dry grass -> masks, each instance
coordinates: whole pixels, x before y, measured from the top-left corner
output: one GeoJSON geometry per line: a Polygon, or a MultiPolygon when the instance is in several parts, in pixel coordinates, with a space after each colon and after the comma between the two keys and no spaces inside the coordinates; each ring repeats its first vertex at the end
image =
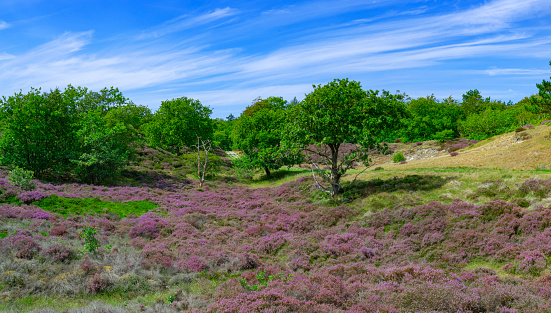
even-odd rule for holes
{"type": "Polygon", "coordinates": [[[376,165],[388,169],[399,167],[403,169],[438,168],[459,168],[463,167],[472,168],[479,168],[513,170],[523,171],[546,167],[551,169],[551,127],[543,125],[527,131],[529,139],[521,140],[518,135],[513,132],[493,137],[479,143],[472,147],[458,151],[459,155],[452,157],[448,154],[427,159],[415,160],[408,161],[407,164],[398,165],[391,163],[387,163],[376,165]]]}

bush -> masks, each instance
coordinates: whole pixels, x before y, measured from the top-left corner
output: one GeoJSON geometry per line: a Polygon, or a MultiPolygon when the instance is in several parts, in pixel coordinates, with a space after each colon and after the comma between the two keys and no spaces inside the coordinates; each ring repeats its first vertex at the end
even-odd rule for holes
{"type": "Polygon", "coordinates": [[[455,151],[451,151],[453,152],[450,152],[450,156],[453,157],[458,155],[459,153],[455,151]]]}
{"type": "Polygon", "coordinates": [[[99,273],[97,273],[89,280],[88,284],[87,289],[93,293],[100,293],[104,291],[106,291],[109,286],[109,281],[102,277],[101,277],[99,273]]]}
{"type": "Polygon", "coordinates": [[[6,246],[10,245],[12,249],[16,252],[16,258],[30,259],[34,258],[40,251],[41,249],[40,245],[30,236],[29,236],[24,232],[18,231],[17,235],[13,237],[7,237],[6,239],[0,240],[0,246],[6,246]]]}
{"type": "Polygon", "coordinates": [[[404,161],[406,161],[406,159],[402,153],[399,152],[395,154],[392,159],[394,163],[398,163],[404,161]]]}
{"type": "Polygon", "coordinates": [[[93,226],[86,226],[82,232],[79,232],[79,234],[83,240],[83,247],[84,245],[82,252],[84,253],[88,253],[97,254],[97,251],[100,246],[99,242],[96,238],[95,236],[97,233],[97,228],[93,226]]]}
{"type": "Polygon", "coordinates": [[[445,129],[445,130],[438,132],[437,132],[433,135],[433,139],[438,141],[439,142],[443,142],[446,140],[450,140],[454,138],[455,138],[456,132],[453,131],[455,130],[449,129],[445,129]]]}
{"type": "Polygon", "coordinates": [[[43,254],[43,256],[47,259],[52,262],[65,263],[70,262],[70,260],[75,258],[75,254],[74,251],[60,243],[56,243],[48,248],[43,254]]]}
{"type": "Polygon", "coordinates": [[[33,191],[27,191],[19,195],[19,201],[24,203],[29,204],[36,201],[40,201],[47,197],[47,196],[37,190],[33,191]]]}
{"type": "Polygon", "coordinates": [[[481,140],[510,131],[515,128],[515,124],[517,123],[516,118],[518,110],[496,110],[488,109],[478,114],[470,114],[464,121],[460,121],[460,131],[462,135],[470,139],[481,140]]]}
{"type": "Polygon", "coordinates": [[[35,189],[35,185],[33,181],[33,171],[29,171],[18,167],[16,167],[8,174],[7,179],[12,185],[17,186],[27,191],[35,189]]]}

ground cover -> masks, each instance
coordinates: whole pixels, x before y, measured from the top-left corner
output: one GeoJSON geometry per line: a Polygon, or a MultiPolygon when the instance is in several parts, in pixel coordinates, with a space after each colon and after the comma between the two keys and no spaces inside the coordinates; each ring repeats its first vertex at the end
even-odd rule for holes
{"type": "MultiPolygon", "coordinates": [[[[178,312],[551,312],[551,173],[544,169],[525,171],[498,168],[440,167],[407,167],[408,164],[375,166],[360,174],[358,184],[335,200],[315,188],[307,169],[276,172],[270,181],[255,176],[248,180],[225,178],[221,181],[208,181],[202,189],[189,177],[175,175],[173,164],[158,171],[139,164],[126,173],[127,186],[97,186],[82,184],[57,184],[35,181],[36,190],[25,191],[0,178],[0,310],[7,312],[178,312]]],[[[149,158],[158,156],[159,152],[149,151],[149,158]]],[[[0,170],[1,178],[8,173],[0,170]]]]}

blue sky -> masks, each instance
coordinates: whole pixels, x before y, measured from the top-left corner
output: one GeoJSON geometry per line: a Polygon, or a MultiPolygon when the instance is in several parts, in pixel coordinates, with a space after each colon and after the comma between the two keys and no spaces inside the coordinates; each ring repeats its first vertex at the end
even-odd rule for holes
{"type": "Polygon", "coordinates": [[[225,117],[231,113],[237,116],[257,97],[281,96],[288,100],[301,99],[312,90],[312,84],[324,84],[336,78],[347,78],[362,82],[363,88],[404,92],[413,97],[433,94],[438,98],[452,97],[460,99],[462,94],[471,89],[479,89],[483,96],[506,101],[517,101],[538,91],[535,84],[551,77],[551,0],[426,1],[407,0],[365,1],[346,0],[278,1],[150,1],[0,0],[0,95],[9,96],[20,90],[27,92],[31,86],[47,90],[68,85],[85,86],[93,90],[115,86],[134,102],[157,110],[163,100],[185,96],[199,100],[213,109],[213,117],[225,117]]]}

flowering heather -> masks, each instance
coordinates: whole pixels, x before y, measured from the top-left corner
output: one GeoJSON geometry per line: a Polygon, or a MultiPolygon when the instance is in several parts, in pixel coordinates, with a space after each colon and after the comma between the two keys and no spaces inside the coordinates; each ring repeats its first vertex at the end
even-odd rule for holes
{"type": "Polygon", "coordinates": [[[19,201],[29,204],[36,201],[39,201],[47,197],[47,195],[44,195],[41,191],[37,190],[33,190],[35,191],[27,191],[20,194],[19,195],[19,201]]]}
{"type": "Polygon", "coordinates": [[[446,141],[440,145],[440,149],[445,150],[446,150],[450,153],[458,150],[466,148],[479,142],[479,141],[467,139],[465,138],[456,138],[458,139],[450,140],[446,141]]]}
{"type": "Polygon", "coordinates": [[[0,201],[5,201],[15,197],[21,192],[23,191],[21,188],[14,186],[11,185],[9,181],[3,178],[0,178],[0,201]]]}
{"type": "Polygon", "coordinates": [[[38,255],[41,249],[40,245],[34,238],[30,236],[27,231],[22,231],[18,230],[17,234],[12,237],[8,237],[0,240],[1,249],[14,252],[17,258],[26,259],[31,259],[38,255]]]}
{"type": "MultiPolygon", "coordinates": [[[[313,180],[307,177],[275,187],[251,189],[221,182],[207,182],[203,188],[175,181],[172,186],[110,187],[76,184],[53,185],[36,182],[37,190],[46,196],[71,194],[71,199],[87,199],[119,204],[131,201],[149,201],[158,207],[147,213],[134,213],[122,216],[104,210],[64,216],[54,207],[49,212],[33,204],[0,204],[0,231],[6,236],[0,240],[0,286],[10,286],[0,291],[9,297],[38,296],[73,297],[80,294],[116,293],[133,298],[150,294],[164,294],[174,291],[170,305],[165,296],[144,308],[135,303],[131,310],[171,312],[186,310],[193,312],[526,312],[544,312],[551,307],[551,267],[547,258],[551,252],[551,209],[543,205],[524,208],[515,199],[528,195],[544,198],[551,192],[548,179],[530,179],[506,190],[502,183],[484,187],[476,197],[487,195],[490,201],[475,204],[457,199],[448,203],[434,202],[373,206],[360,202],[371,195],[396,195],[430,191],[446,184],[449,180],[413,175],[358,183],[359,199],[351,204],[325,200],[318,202],[311,195],[313,180]],[[83,248],[77,233],[90,224],[97,228],[98,254],[82,255],[75,254],[83,248]],[[265,273],[261,281],[258,273],[265,273]]],[[[14,189],[19,199],[24,191],[14,189]]]]}
{"type": "Polygon", "coordinates": [[[61,263],[68,262],[72,259],[75,258],[75,252],[71,249],[62,244],[58,243],[56,243],[43,252],[44,257],[53,262],[59,262],[61,263]]]}
{"type": "Polygon", "coordinates": [[[522,183],[519,189],[520,195],[524,196],[525,195],[532,193],[537,196],[541,198],[547,196],[551,191],[551,179],[544,179],[532,178],[534,179],[529,179],[522,183]]]}

